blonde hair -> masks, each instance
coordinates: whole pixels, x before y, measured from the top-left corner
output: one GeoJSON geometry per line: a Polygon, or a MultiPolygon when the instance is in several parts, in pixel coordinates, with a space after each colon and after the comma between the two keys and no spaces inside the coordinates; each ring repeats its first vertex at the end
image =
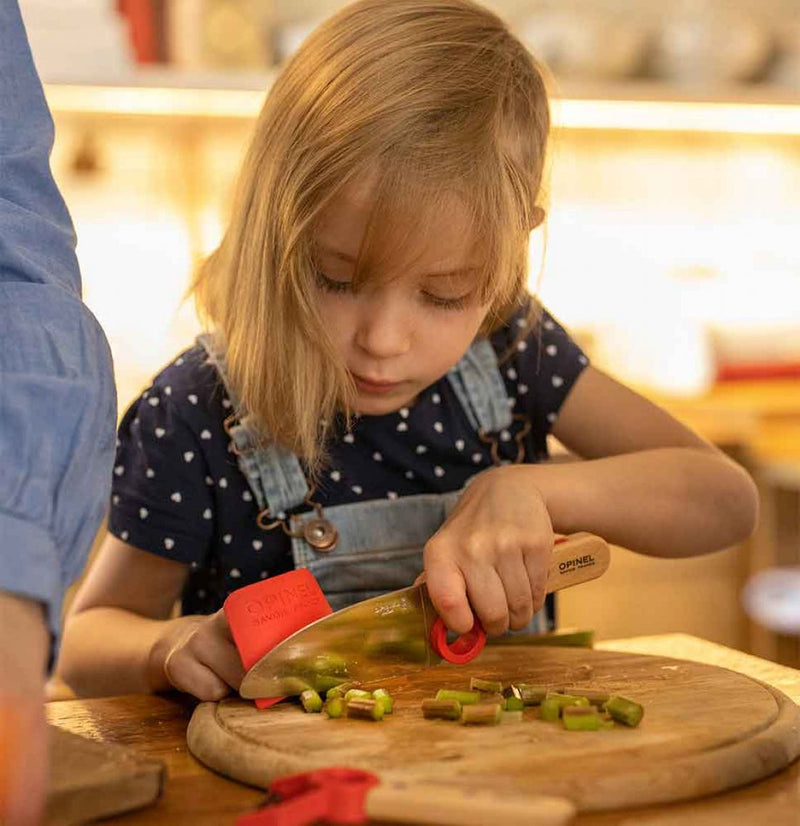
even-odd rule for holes
{"type": "Polygon", "coordinates": [[[479,293],[489,309],[481,333],[486,334],[500,326],[526,293],[528,238],[538,210],[550,113],[542,73],[532,57],[496,15],[469,0],[361,0],[343,8],[313,32],[278,77],[263,106],[240,177],[230,224],[220,245],[199,270],[192,287],[200,314],[214,329],[224,350],[229,377],[240,413],[266,438],[301,456],[313,475],[322,466],[326,436],[338,410],[349,416],[354,392],[353,383],[330,341],[316,307],[315,228],[322,209],[348,183],[370,168],[378,169],[375,202],[357,266],[357,278],[376,238],[401,227],[405,239],[425,230],[425,216],[448,207],[454,196],[467,208],[475,238],[485,253],[479,293]]]}

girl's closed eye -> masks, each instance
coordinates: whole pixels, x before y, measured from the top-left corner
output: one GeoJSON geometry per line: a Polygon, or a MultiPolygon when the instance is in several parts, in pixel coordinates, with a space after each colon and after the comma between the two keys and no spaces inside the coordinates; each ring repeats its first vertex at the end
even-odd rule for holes
{"type": "Polygon", "coordinates": [[[426,302],[439,309],[452,310],[458,310],[463,309],[468,305],[471,293],[456,297],[446,297],[423,291],[423,296],[426,302]]]}
{"type": "MultiPolygon", "coordinates": [[[[423,301],[427,304],[436,308],[446,310],[458,310],[463,309],[467,306],[472,295],[471,291],[459,296],[449,296],[441,295],[422,289],[421,296],[423,301]]],[[[333,293],[347,293],[352,291],[352,281],[348,279],[339,279],[333,278],[318,269],[316,273],[318,286],[323,290],[333,293]]]]}
{"type": "Polygon", "coordinates": [[[330,292],[339,293],[349,292],[352,288],[352,283],[349,279],[339,280],[332,278],[321,271],[316,270],[317,285],[322,289],[330,292]]]}

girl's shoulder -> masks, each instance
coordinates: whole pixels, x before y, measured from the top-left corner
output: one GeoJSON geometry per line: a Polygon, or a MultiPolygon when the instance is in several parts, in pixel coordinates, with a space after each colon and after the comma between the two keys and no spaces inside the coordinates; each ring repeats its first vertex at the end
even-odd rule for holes
{"type": "Polygon", "coordinates": [[[200,343],[196,343],[177,354],[155,375],[152,382],[153,386],[168,387],[195,391],[202,390],[209,392],[221,383],[221,378],[215,366],[209,361],[206,351],[200,343]]]}
{"type": "Polygon", "coordinates": [[[501,362],[512,360],[525,353],[524,360],[537,357],[542,353],[551,352],[562,343],[564,352],[576,360],[581,356],[585,357],[579,345],[572,337],[566,328],[534,296],[528,296],[522,305],[512,312],[503,325],[491,333],[490,340],[501,362]]]}
{"type": "Polygon", "coordinates": [[[141,402],[156,398],[164,401],[180,414],[191,421],[212,411],[227,415],[226,411],[232,406],[218,370],[208,358],[206,350],[197,343],[178,354],[155,375],[150,386],[142,393],[141,402]]]}
{"type": "Polygon", "coordinates": [[[589,364],[589,358],[567,330],[546,308],[532,298],[512,314],[504,325],[493,333],[490,339],[498,358],[498,364],[509,398],[513,401],[515,413],[528,415],[540,442],[552,427],[564,402],[578,378],[589,364]]]}

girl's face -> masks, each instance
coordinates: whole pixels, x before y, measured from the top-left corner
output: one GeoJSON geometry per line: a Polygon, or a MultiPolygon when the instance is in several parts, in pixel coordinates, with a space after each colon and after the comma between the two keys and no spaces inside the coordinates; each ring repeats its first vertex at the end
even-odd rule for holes
{"type": "Polygon", "coordinates": [[[422,390],[440,378],[464,355],[478,331],[488,308],[477,295],[475,274],[480,263],[474,256],[465,215],[456,208],[432,222],[427,229],[425,249],[415,251],[413,267],[384,279],[384,273],[370,273],[370,278],[356,291],[352,286],[356,258],[370,217],[372,187],[367,179],[346,187],[322,212],[315,239],[319,306],[325,326],[357,387],[356,412],[362,415],[382,415],[411,404],[422,390]]]}

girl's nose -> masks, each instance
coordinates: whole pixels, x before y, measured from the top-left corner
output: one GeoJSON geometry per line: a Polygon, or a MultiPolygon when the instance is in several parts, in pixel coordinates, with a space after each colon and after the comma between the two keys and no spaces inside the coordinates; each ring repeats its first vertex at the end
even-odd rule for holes
{"type": "Polygon", "coordinates": [[[365,303],[364,310],[360,317],[356,334],[356,344],[372,357],[384,359],[406,354],[410,348],[412,322],[399,302],[377,297],[373,300],[365,303]]]}

